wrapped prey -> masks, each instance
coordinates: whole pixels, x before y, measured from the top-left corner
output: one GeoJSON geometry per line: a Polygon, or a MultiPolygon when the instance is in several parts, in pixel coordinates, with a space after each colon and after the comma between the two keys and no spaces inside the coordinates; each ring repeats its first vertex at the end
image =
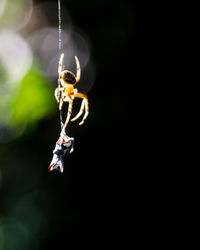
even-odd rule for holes
{"type": "Polygon", "coordinates": [[[71,138],[67,136],[65,132],[62,131],[60,136],[53,151],[53,156],[52,160],[48,169],[49,171],[50,172],[55,169],[61,172],[65,171],[64,170],[64,159],[65,155],[68,155],[72,153],[74,149],[73,148],[74,142],[74,138],[71,137],[71,138]]]}

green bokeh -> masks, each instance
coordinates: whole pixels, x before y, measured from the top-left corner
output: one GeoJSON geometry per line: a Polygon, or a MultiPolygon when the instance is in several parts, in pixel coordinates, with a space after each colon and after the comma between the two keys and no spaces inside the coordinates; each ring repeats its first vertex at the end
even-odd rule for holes
{"type": "Polygon", "coordinates": [[[34,63],[29,71],[23,78],[20,82],[9,85],[5,87],[4,92],[5,92],[0,101],[0,108],[1,110],[0,115],[0,119],[4,124],[7,128],[12,130],[14,128],[18,128],[17,131],[21,128],[29,127],[33,127],[43,118],[51,114],[55,111],[56,107],[56,103],[54,97],[54,90],[50,83],[46,79],[38,69],[39,67],[34,63]]]}
{"type": "Polygon", "coordinates": [[[11,123],[11,125],[17,123],[17,124],[24,123],[25,120],[28,123],[34,123],[51,113],[54,109],[56,104],[54,99],[53,92],[53,88],[45,80],[43,76],[39,73],[35,67],[32,68],[19,84],[19,91],[16,97],[12,102],[11,108],[13,113],[11,123]]]}

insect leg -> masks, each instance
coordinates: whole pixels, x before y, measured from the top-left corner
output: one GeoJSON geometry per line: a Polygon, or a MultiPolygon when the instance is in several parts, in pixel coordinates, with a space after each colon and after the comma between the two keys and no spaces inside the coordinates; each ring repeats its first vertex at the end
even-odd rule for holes
{"type": "Polygon", "coordinates": [[[63,127],[63,131],[65,131],[65,129],[70,119],[71,113],[72,113],[72,109],[73,99],[71,98],[70,97],[69,102],[68,110],[67,117],[65,123],[63,127]]]}
{"type": "Polygon", "coordinates": [[[73,97],[83,98],[84,99],[85,107],[85,114],[82,120],[79,124],[80,125],[82,125],[87,117],[89,113],[89,106],[88,99],[86,95],[81,93],[77,93],[73,95],[75,96],[73,97]]]}
{"type": "Polygon", "coordinates": [[[83,99],[82,102],[80,110],[78,114],[72,119],[71,120],[72,122],[78,119],[82,114],[84,110],[85,106],[85,99],[83,99]]]}
{"type": "Polygon", "coordinates": [[[61,73],[62,72],[62,68],[64,56],[64,53],[62,53],[59,61],[58,68],[58,73],[61,73]]]}
{"type": "Polygon", "coordinates": [[[80,125],[82,125],[87,117],[89,113],[89,106],[88,99],[85,99],[85,114],[82,120],[79,124],[80,125]]]}
{"type": "Polygon", "coordinates": [[[80,80],[81,72],[80,64],[77,56],[75,56],[76,65],[77,69],[76,76],[76,83],[80,80]]]}
{"type": "Polygon", "coordinates": [[[54,94],[57,102],[59,103],[59,92],[61,91],[62,93],[63,89],[64,88],[56,88],[54,94]]]}

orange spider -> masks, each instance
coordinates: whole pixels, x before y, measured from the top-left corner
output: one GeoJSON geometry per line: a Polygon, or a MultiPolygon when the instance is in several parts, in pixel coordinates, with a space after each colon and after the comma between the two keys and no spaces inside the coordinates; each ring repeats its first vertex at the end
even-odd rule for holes
{"type": "Polygon", "coordinates": [[[59,79],[62,87],[56,88],[55,93],[55,97],[57,101],[59,104],[59,110],[61,110],[63,105],[63,102],[69,102],[67,117],[65,123],[64,127],[65,129],[71,117],[72,109],[73,99],[77,97],[78,98],[83,98],[81,106],[79,113],[70,121],[74,121],[78,119],[82,114],[85,108],[85,114],[82,120],[78,125],[82,125],[88,115],[89,111],[89,106],[88,99],[86,95],[81,93],[78,93],[78,89],[74,88],[75,85],[80,79],[81,72],[80,65],[78,58],[75,55],[75,58],[77,70],[76,76],[71,72],[67,70],[62,70],[63,65],[64,53],[62,53],[59,62],[58,69],[59,79]],[[60,101],[59,98],[59,92],[61,92],[60,101]]]}

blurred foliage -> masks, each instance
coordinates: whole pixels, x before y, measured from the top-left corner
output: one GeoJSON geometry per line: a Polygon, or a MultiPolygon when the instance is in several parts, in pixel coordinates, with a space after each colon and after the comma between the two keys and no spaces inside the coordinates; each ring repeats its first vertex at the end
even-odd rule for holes
{"type": "Polygon", "coordinates": [[[20,130],[26,127],[34,127],[39,120],[55,111],[56,107],[56,103],[53,94],[54,91],[52,87],[47,81],[47,80],[38,69],[38,65],[34,64],[33,65],[27,74],[23,78],[20,82],[5,86],[6,90],[4,94],[0,97],[0,120],[7,128],[20,130]]]}
{"type": "Polygon", "coordinates": [[[34,65],[26,76],[22,80],[16,88],[15,90],[17,94],[8,107],[10,106],[11,110],[9,110],[13,113],[10,125],[15,124],[19,124],[24,123],[25,120],[28,125],[29,123],[33,124],[53,111],[56,107],[56,103],[53,94],[53,88],[48,84],[43,76],[38,71],[34,65]]]}
{"type": "Polygon", "coordinates": [[[5,68],[3,62],[2,64],[0,59],[0,88],[3,87],[3,86],[5,82],[8,77],[8,74],[5,68]]]}

